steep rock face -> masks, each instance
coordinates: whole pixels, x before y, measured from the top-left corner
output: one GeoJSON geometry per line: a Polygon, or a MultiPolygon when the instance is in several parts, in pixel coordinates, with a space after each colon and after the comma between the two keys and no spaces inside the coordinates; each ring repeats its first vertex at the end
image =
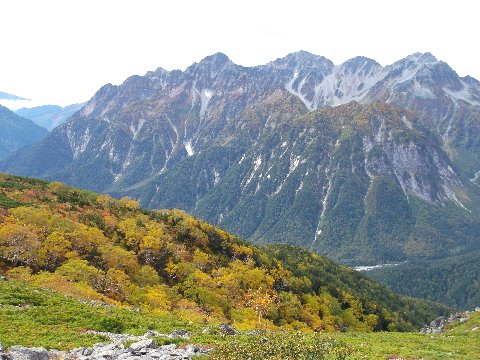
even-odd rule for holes
{"type": "Polygon", "coordinates": [[[378,79],[381,74],[382,67],[373,60],[363,57],[356,57],[340,65],[335,66],[331,61],[324,58],[315,58],[308,53],[300,52],[275,61],[266,66],[284,70],[281,74],[285,82],[285,88],[291,93],[299,97],[309,110],[314,110],[320,107],[345,104],[353,100],[360,101],[365,95],[370,88],[378,79]]]}
{"type": "Polygon", "coordinates": [[[236,65],[223,54],[213,54],[183,71],[158,69],[143,76],[133,76],[119,86],[106,85],[69,121],[56,129],[43,141],[12,156],[0,165],[4,171],[56,180],[119,196],[131,195],[150,208],[180,207],[252,240],[272,242],[279,241],[305,245],[340,260],[353,262],[403,259],[414,256],[433,256],[477,246],[472,235],[478,228],[476,205],[480,168],[480,120],[480,84],[473,78],[460,78],[448,65],[427,54],[414,54],[385,68],[369,58],[357,57],[337,66],[326,58],[299,51],[265,65],[249,68],[236,65]],[[464,219],[455,226],[452,219],[464,219]]]}
{"type": "MultiPolygon", "coordinates": [[[[226,141],[234,130],[236,137],[242,137],[245,144],[251,143],[262,130],[265,119],[253,119],[260,122],[240,129],[236,128],[238,115],[252,104],[273,101],[276,96],[275,87],[267,70],[243,68],[234,64],[223,54],[215,54],[190,67],[184,72],[177,71],[167,72],[161,69],[141,77],[131,77],[121,86],[106,85],[66,124],[54,130],[51,137],[60,137],[69,144],[70,149],[66,154],[71,165],[58,179],[101,191],[112,191],[134,185],[141,181],[160,175],[177,163],[206,148],[219,139],[226,141]],[[84,179],[79,178],[80,173],[84,174],[84,179]]],[[[56,165],[27,164],[23,161],[14,161],[5,166],[15,173],[26,173],[38,170],[45,177],[54,172],[58,175],[56,165]]],[[[38,155],[50,151],[46,141],[38,146],[34,152],[38,155]]]]}
{"type": "Polygon", "coordinates": [[[382,100],[414,111],[422,124],[440,139],[444,148],[449,154],[460,170],[464,171],[468,176],[473,177],[480,167],[480,142],[477,135],[480,130],[480,84],[475,80],[469,77],[461,78],[447,64],[437,60],[430,54],[415,54],[390,66],[390,73],[398,76],[388,76],[373,87],[366,101],[371,99],[382,100]]]}
{"type": "MultiPolygon", "coordinates": [[[[242,113],[250,107],[254,107],[286,90],[302,102],[308,112],[321,107],[344,104],[354,100],[363,104],[378,100],[414,110],[421,123],[441,138],[445,149],[469,178],[474,179],[480,168],[480,140],[474,134],[480,130],[480,84],[472,78],[459,78],[447,64],[438,61],[430,54],[415,54],[384,68],[374,61],[363,57],[355,58],[337,66],[327,59],[301,51],[255,68],[246,68],[234,64],[223,54],[215,54],[188,68],[183,72],[159,69],[144,76],[133,76],[120,86],[107,85],[98,92],[80,113],[76,114],[68,125],[58,130],[60,136],[68,139],[73,155],[70,161],[79,169],[87,162],[101,171],[88,174],[87,179],[94,177],[95,182],[76,182],[77,185],[92,187],[100,191],[116,191],[136,184],[140,181],[159,175],[180,161],[206,148],[219,139],[231,141],[231,137],[242,138],[244,145],[249,146],[263,130],[266,119],[244,125],[241,137],[237,123],[242,121],[242,113]]],[[[6,165],[5,169],[15,172],[28,174],[33,164],[23,165],[23,161],[6,165]]],[[[47,166],[37,170],[46,177],[54,170],[47,166]]],[[[76,175],[66,171],[61,179],[68,181],[76,175]]]]}
{"type": "Polygon", "coordinates": [[[444,62],[439,61],[429,53],[422,54],[417,53],[383,68],[373,60],[362,57],[357,57],[337,66],[322,57],[317,59],[308,53],[300,52],[275,61],[267,65],[276,69],[281,68],[285,88],[300,99],[310,111],[323,106],[332,106],[345,104],[353,100],[362,103],[370,103],[374,101],[383,101],[415,111],[421,123],[442,140],[445,149],[458,165],[460,169],[473,179],[480,168],[480,141],[477,135],[480,130],[480,83],[469,76],[462,78],[444,62]]]}
{"type": "MultiPolygon", "coordinates": [[[[229,168],[226,174],[210,192],[196,204],[194,210],[197,215],[221,225],[242,236],[261,242],[286,242],[307,245],[334,258],[379,261],[383,259],[398,260],[413,255],[411,248],[425,247],[435,235],[432,230],[427,230],[428,236],[417,238],[415,234],[423,228],[417,224],[412,202],[420,201],[433,207],[446,205],[455,208],[456,213],[464,212],[468,214],[476,205],[466,197],[462,182],[451,166],[448,158],[439,145],[427,132],[413,128],[416,121],[405,111],[379,103],[363,106],[354,103],[337,108],[319,110],[291,122],[267,126],[264,134],[251,149],[229,168]]],[[[162,201],[156,203],[154,197],[152,205],[162,207],[162,201]]],[[[438,253],[447,250],[439,245],[438,253]]]]}

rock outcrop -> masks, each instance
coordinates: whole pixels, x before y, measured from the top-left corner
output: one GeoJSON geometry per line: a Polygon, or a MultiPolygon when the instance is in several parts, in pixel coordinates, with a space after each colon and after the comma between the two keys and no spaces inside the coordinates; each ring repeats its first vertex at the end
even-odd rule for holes
{"type": "Polygon", "coordinates": [[[164,360],[185,359],[190,359],[195,355],[207,354],[208,349],[194,345],[178,346],[174,344],[159,346],[151,336],[163,336],[171,338],[185,337],[189,334],[184,330],[178,330],[169,335],[165,335],[150,331],[141,336],[137,336],[125,334],[105,333],[96,332],[94,333],[106,336],[113,342],[106,344],[96,344],[90,348],[77,348],[69,351],[47,350],[43,348],[29,348],[21,346],[12,346],[8,350],[3,351],[0,343],[0,360],[48,360],[52,359],[79,360],[103,360],[107,359],[130,360],[140,359],[147,360],[151,360],[160,359],[164,360]],[[124,343],[134,341],[126,347],[124,343]]]}
{"type": "Polygon", "coordinates": [[[424,327],[420,330],[420,333],[441,333],[447,330],[447,326],[454,323],[458,322],[462,323],[468,320],[475,311],[476,312],[480,312],[480,308],[476,308],[474,312],[467,311],[451,314],[450,316],[443,316],[438,318],[434,320],[428,325],[424,327]]]}

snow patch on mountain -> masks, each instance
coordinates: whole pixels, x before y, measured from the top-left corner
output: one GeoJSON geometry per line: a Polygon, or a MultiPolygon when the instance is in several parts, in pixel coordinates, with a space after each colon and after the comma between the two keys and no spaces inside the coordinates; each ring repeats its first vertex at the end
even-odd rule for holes
{"type": "Polygon", "coordinates": [[[300,183],[295,192],[295,195],[297,195],[299,191],[301,191],[303,188],[304,185],[303,178],[300,182],[300,183]]]}
{"type": "Polygon", "coordinates": [[[205,89],[201,91],[201,106],[199,115],[201,119],[203,117],[207,111],[208,105],[213,95],[213,91],[211,90],[205,89]]]}
{"type": "Polygon", "coordinates": [[[314,244],[318,239],[322,232],[322,227],[328,204],[329,198],[331,193],[333,182],[333,178],[338,168],[338,164],[333,172],[330,172],[330,166],[326,167],[325,174],[327,177],[328,181],[327,185],[322,188],[324,194],[325,194],[321,202],[322,204],[322,209],[316,229],[313,241],[314,244]]]}
{"type": "Polygon", "coordinates": [[[289,173],[288,173],[287,177],[296,170],[296,169],[300,163],[300,158],[298,155],[297,157],[291,158],[290,161],[289,173]]]}
{"type": "Polygon", "coordinates": [[[471,182],[476,183],[479,178],[480,178],[480,171],[479,171],[475,173],[474,177],[470,179],[471,182]]]}
{"type": "Polygon", "coordinates": [[[188,156],[192,156],[194,153],[192,146],[191,141],[189,141],[184,144],[185,148],[185,149],[187,152],[188,156]]]}
{"type": "Polygon", "coordinates": [[[258,156],[254,162],[254,166],[252,171],[242,187],[243,188],[247,186],[253,179],[257,171],[260,167],[262,163],[261,155],[258,155],[258,156]]]}
{"type": "Polygon", "coordinates": [[[214,186],[218,184],[218,183],[221,179],[221,176],[219,172],[215,169],[213,170],[214,176],[214,186]]]}

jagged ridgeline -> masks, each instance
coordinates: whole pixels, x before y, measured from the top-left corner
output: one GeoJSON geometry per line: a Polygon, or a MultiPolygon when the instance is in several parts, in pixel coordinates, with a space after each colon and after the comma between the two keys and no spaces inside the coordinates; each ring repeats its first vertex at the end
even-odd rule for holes
{"type": "Polygon", "coordinates": [[[448,309],[439,305],[397,295],[380,285],[356,272],[310,252],[292,246],[282,245],[257,247],[241,240],[220,229],[196,219],[179,210],[151,211],[140,208],[137,202],[127,198],[115,200],[108,196],[68,187],[59,183],[1,174],[0,179],[0,270],[9,278],[26,281],[76,298],[102,301],[107,303],[137,307],[157,315],[172,314],[193,321],[232,322],[240,329],[262,328],[310,329],[321,331],[356,330],[406,330],[420,326],[448,309]]]}
{"type": "Polygon", "coordinates": [[[298,52],[261,66],[243,67],[235,64],[222,53],[210,56],[182,71],[158,69],[143,76],[132,76],[119,86],[106,85],[65,124],[55,129],[42,142],[20,150],[0,164],[1,171],[53,180],[120,197],[126,195],[139,200],[147,209],[180,208],[246,239],[258,242],[284,242],[303,246],[346,264],[367,265],[420,258],[435,258],[461,254],[479,248],[480,218],[480,83],[469,77],[460,77],[448,65],[429,54],[414,54],[385,67],[368,58],[357,57],[337,66],[324,57],[298,52]]]}

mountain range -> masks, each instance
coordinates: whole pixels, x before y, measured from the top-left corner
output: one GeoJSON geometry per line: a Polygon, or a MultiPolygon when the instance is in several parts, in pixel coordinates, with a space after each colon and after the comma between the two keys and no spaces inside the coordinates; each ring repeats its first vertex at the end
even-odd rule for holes
{"type": "Polygon", "coordinates": [[[121,86],[104,85],[85,106],[41,141],[18,151],[0,164],[2,171],[60,181],[77,186],[118,196],[130,195],[149,208],[181,208],[247,239],[257,242],[284,242],[303,246],[346,264],[364,265],[422,258],[439,258],[466,253],[479,248],[480,216],[480,83],[471,77],[461,77],[445,63],[428,53],[414,54],[385,67],[366,57],[357,57],[338,65],[323,57],[300,51],[261,66],[245,67],[233,63],[226,55],[218,53],[188,67],[185,71],[157,69],[142,76],[131,76],[121,86]]]}
{"type": "Polygon", "coordinates": [[[38,142],[42,138],[47,134],[47,131],[30,120],[24,118],[17,115],[5,107],[0,104],[0,159],[5,158],[19,148],[28,145],[38,142]]]}
{"type": "Polygon", "coordinates": [[[73,104],[68,106],[62,107],[58,105],[45,105],[29,108],[22,108],[15,111],[15,113],[23,117],[31,120],[38,125],[43,127],[50,131],[64,122],[74,114],[74,113],[82,108],[84,104],[73,104]]]}

